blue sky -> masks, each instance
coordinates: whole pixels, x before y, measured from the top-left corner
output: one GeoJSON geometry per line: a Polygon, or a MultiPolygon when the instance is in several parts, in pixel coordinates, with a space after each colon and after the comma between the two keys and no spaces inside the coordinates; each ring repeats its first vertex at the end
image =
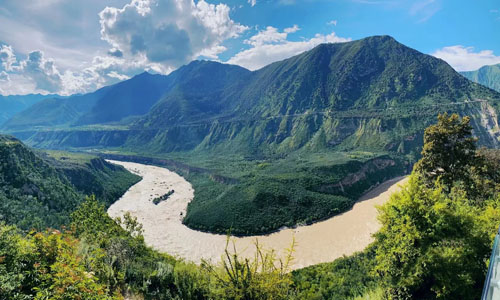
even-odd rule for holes
{"type": "Polygon", "coordinates": [[[500,3],[495,0],[245,0],[88,0],[84,1],[66,0],[0,0],[0,94],[53,93],[67,94],[90,91],[122,80],[144,71],[166,74],[194,59],[201,58],[242,65],[250,69],[257,69],[273,61],[280,60],[310,49],[321,42],[344,42],[374,35],[390,35],[408,46],[443,59],[459,71],[476,69],[483,65],[500,63],[500,3]]]}

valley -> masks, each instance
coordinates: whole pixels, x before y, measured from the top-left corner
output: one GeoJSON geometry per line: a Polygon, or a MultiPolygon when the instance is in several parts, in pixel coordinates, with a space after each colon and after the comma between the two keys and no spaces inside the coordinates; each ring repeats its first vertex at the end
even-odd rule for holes
{"type": "MultiPolygon", "coordinates": [[[[203,260],[217,262],[224,254],[228,237],[222,234],[218,235],[189,229],[181,222],[188,205],[192,200],[194,195],[192,187],[184,178],[164,168],[127,162],[109,161],[114,164],[123,166],[129,171],[142,177],[141,181],[132,187],[108,209],[108,214],[113,218],[122,217],[127,211],[143,225],[145,242],[154,249],[200,264],[203,260]],[[172,190],[176,191],[165,201],[156,205],[151,200],[172,190]]],[[[389,198],[391,194],[399,190],[400,186],[407,182],[407,178],[399,178],[386,181],[361,197],[351,210],[327,220],[310,225],[303,225],[295,228],[281,229],[277,232],[267,235],[240,237],[234,237],[230,239],[242,257],[253,258],[256,249],[254,245],[256,241],[266,249],[274,249],[280,258],[285,256],[284,251],[295,242],[294,258],[291,268],[296,269],[316,264],[332,261],[340,257],[361,251],[373,241],[372,234],[376,232],[380,226],[376,219],[377,211],[375,206],[384,204],[389,198]]]]}
{"type": "Polygon", "coordinates": [[[266,65],[255,70],[216,61],[196,60],[162,73],[152,68],[88,92],[62,96],[52,94],[0,97],[0,107],[9,107],[0,118],[0,299],[64,299],[135,300],[198,299],[476,299],[481,291],[493,239],[500,222],[500,129],[499,125],[500,93],[497,89],[497,66],[460,74],[442,59],[409,48],[386,34],[337,43],[320,43],[306,51],[266,65]]]}

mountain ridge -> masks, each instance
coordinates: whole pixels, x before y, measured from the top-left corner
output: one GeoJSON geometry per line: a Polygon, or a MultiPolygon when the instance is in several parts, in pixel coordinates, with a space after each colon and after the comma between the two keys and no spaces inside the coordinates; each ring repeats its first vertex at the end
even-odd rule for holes
{"type": "MultiPolygon", "coordinates": [[[[427,126],[432,118],[417,121],[416,114],[434,115],[438,112],[456,111],[462,102],[460,112],[477,114],[476,130],[486,144],[495,144],[497,139],[482,127],[480,119],[485,110],[474,104],[478,100],[485,100],[494,111],[498,111],[500,95],[469,81],[457,73],[444,61],[405,46],[389,36],[374,36],[350,42],[319,45],[308,51],[252,72],[238,66],[206,61],[195,61],[161,78],[166,84],[163,95],[150,98],[146,107],[150,111],[130,119],[122,119],[121,127],[111,127],[108,131],[101,129],[82,128],[79,134],[92,134],[97,143],[92,146],[106,147],[107,135],[114,136],[112,146],[137,147],[158,152],[183,151],[204,151],[208,149],[254,149],[262,154],[287,153],[318,142],[327,147],[375,147],[380,150],[394,150],[414,147],[404,141],[427,126]],[[399,122],[398,114],[414,116],[410,123],[419,123],[418,129],[404,128],[412,125],[399,122]],[[377,135],[377,130],[389,136],[375,141],[366,133],[359,136],[359,131],[366,129],[377,135]],[[397,131],[409,133],[395,142],[391,128],[394,121],[398,126],[397,131]],[[392,119],[391,124],[379,124],[388,118],[392,119]]],[[[19,128],[8,124],[2,129],[17,133],[29,142],[42,147],[80,147],[79,141],[85,137],[74,137],[79,121],[71,125],[73,129],[64,128],[54,133],[32,131],[29,125],[19,128]],[[73,137],[64,138],[65,132],[73,137]]],[[[116,107],[119,97],[113,97],[107,109],[100,111],[102,115],[116,107]]],[[[142,74],[117,85],[128,85],[142,77],[161,76],[142,74]]],[[[130,101],[138,102],[139,97],[130,97],[130,101]]],[[[101,97],[101,103],[110,98],[101,97]]],[[[80,122],[86,125],[93,122],[80,122]]]]}
{"type": "Polygon", "coordinates": [[[476,82],[499,92],[500,92],[500,63],[495,65],[486,65],[475,71],[461,72],[461,74],[470,80],[476,82]]]}

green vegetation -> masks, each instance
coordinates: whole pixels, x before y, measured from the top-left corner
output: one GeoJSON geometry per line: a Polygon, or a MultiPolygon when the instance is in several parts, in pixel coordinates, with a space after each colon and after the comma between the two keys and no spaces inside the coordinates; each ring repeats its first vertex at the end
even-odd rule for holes
{"type": "Polygon", "coordinates": [[[17,139],[6,136],[0,136],[0,220],[10,224],[14,224],[23,229],[53,227],[57,228],[68,223],[70,214],[84,198],[84,194],[94,194],[102,201],[109,205],[125,192],[132,185],[138,181],[139,177],[130,173],[124,169],[107,163],[100,158],[80,155],[75,163],[77,155],[69,154],[65,157],[73,156],[74,161],[69,163],[49,157],[42,153],[36,153],[25,146],[17,139]]]}
{"type": "MultiPolygon", "coordinates": [[[[293,284],[299,299],[308,299],[312,300],[327,299],[352,299],[365,294],[372,290],[377,288],[379,279],[373,272],[375,265],[375,252],[373,247],[370,247],[364,251],[353,255],[354,256],[340,258],[330,263],[325,263],[294,271],[293,273],[293,284]]],[[[377,298],[369,298],[373,300],[377,298]]]]}
{"type": "MultiPolygon", "coordinates": [[[[138,299],[463,299],[477,299],[480,295],[493,239],[500,223],[500,150],[475,149],[468,118],[444,115],[437,118],[439,123],[426,129],[423,156],[416,166],[408,184],[380,208],[382,227],[376,234],[374,243],[362,252],[327,263],[289,272],[288,266],[293,256],[293,244],[286,260],[276,260],[275,254],[257,246],[259,251],[253,259],[244,259],[228,246],[220,264],[203,263],[200,267],[152,250],[145,245],[141,225],[128,214],[123,219],[113,220],[106,214],[104,205],[91,196],[72,213],[68,231],[23,232],[12,226],[0,224],[0,299],[123,299],[124,295],[138,299]],[[449,154],[461,159],[450,169],[442,167],[448,162],[449,154]]],[[[14,139],[5,139],[8,144],[20,144],[14,139]]],[[[268,164],[261,162],[257,166],[267,168],[268,164]]]]}
{"type": "Polygon", "coordinates": [[[175,192],[174,190],[170,190],[170,191],[163,195],[159,197],[154,198],[152,202],[156,205],[157,205],[162,202],[166,200],[175,192]]]}
{"type": "Polygon", "coordinates": [[[114,221],[106,213],[103,205],[89,197],[72,216],[71,231],[51,231],[23,233],[13,227],[0,224],[0,299],[107,299],[111,300],[123,299],[123,295],[134,295],[140,299],[288,299],[294,295],[290,288],[291,277],[288,271],[288,261],[277,261],[273,253],[260,248],[255,260],[242,259],[236,252],[226,251],[227,257],[218,265],[205,264],[201,267],[175,259],[165,254],[161,254],[147,247],[141,234],[141,229],[136,220],[126,215],[124,220],[114,221]]]}
{"type": "Polygon", "coordinates": [[[225,177],[221,179],[207,174],[182,172],[194,187],[195,197],[189,205],[184,222],[188,226],[199,230],[222,233],[230,232],[235,235],[249,235],[266,233],[277,230],[283,226],[293,227],[297,224],[308,224],[347,211],[365,191],[383,181],[403,174],[406,170],[401,158],[384,155],[371,154],[358,157],[347,153],[317,153],[309,156],[292,156],[282,159],[263,159],[251,161],[243,161],[226,159],[224,165],[216,165],[217,160],[198,161],[198,165],[207,166],[211,170],[218,170],[225,177]]]}
{"type": "Polygon", "coordinates": [[[294,272],[294,282],[302,296],[333,299],[370,296],[376,299],[478,299],[481,293],[493,241],[500,222],[500,172],[498,168],[500,161],[500,150],[476,150],[472,138],[469,119],[444,115],[437,118],[439,123],[426,129],[423,157],[417,164],[407,186],[391,197],[390,201],[381,207],[379,219],[383,226],[375,235],[376,241],[362,253],[327,264],[315,266],[294,272]],[[450,155],[458,160],[448,169],[450,155]]]}
{"type": "Polygon", "coordinates": [[[467,78],[473,81],[483,85],[500,92],[500,64],[492,65],[484,66],[475,71],[463,72],[460,73],[467,78]]]}

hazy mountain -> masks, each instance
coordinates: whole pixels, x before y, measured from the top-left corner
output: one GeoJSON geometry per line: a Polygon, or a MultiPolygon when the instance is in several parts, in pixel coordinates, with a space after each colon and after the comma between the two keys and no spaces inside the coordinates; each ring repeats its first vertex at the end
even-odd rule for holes
{"type": "Polygon", "coordinates": [[[465,72],[461,72],[462,75],[471,80],[493,89],[500,92],[500,64],[495,65],[490,65],[484,66],[479,69],[475,71],[465,72]]]}
{"type": "Polygon", "coordinates": [[[4,96],[0,95],[0,125],[1,125],[17,113],[26,109],[36,103],[42,100],[48,98],[52,98],[58,95],[48,95],[32,94],[27,95],[20,95],[4,96]]]}
{"type": "Polygon", "coordinates": [[[94,92],[83,95],[78,95],[66,98],[56,98],[46,99],[27,109],[19,113],[13,117],[4,124],[3,129],[7,131],[11,131],[31,129],[39,127],[68,126],[96,124],[102,124],[121,121],[126,118],[141,115],[147,113],[151,107],[169,87],[168,83],[171,78],[160,75],[154,75],[147,73],[143,73],[125,81],[109,86],[100,89],[94,92]]]}

